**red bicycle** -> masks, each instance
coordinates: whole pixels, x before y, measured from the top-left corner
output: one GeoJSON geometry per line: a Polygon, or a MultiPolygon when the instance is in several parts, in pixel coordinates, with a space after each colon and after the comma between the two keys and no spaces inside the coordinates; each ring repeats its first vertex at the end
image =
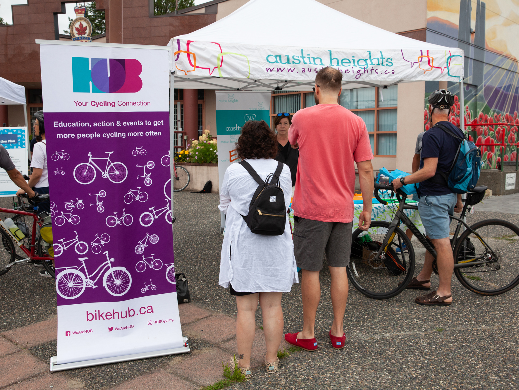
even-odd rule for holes
{"type": "Polygon", "coordinates": [[[0,212],[14,215],[12,219],[16,226],[21,230],[25,237],[20,240],[13,235],[13,233],[2,224],[0,224],[0,233],[3,245],[0,248],[0,275],[7,273],[14,265],[23,264],[41,265],[55,279],[55,273],[52,245],[46,242],[42,236],[42,229],[45,227],[51,227],[50,217],[45,212],[39,215],[34,212],[34,206],[43,201],[48,200],[48,195],[41,195],[30,200],[25,195],[20,198],[19,204],[15,203],[13,209],[0,208],[0,212]],[[29,222],[32,217],[32,233],[29,233],[29,222]],[[20,248],[19,252],[16,247],[20,248]]]}

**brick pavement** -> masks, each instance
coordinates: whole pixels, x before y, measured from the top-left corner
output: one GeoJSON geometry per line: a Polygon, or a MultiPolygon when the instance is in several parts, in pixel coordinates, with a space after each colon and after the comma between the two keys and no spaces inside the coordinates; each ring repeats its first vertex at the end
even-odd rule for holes
{"type": "MultiPolygon", "coordinates": [[[[192,349],[191,353],[174,356],[167,364],[151,372],[145,372],[134,378],[119,384],[114,389],[156,389],[173,388],[183,390],[198,389],[223,379],[222,363],[227,363],[236,350],[235,318],[201,308],[192,303],[179,305],[183,336],[203,341],[203,346],[197,349],[192,349]]],[[[29,348],[56,340],[57,316],[53,316],[48,319],[28,326],[0,333],[0,373],[0,389],[89,389],[88,384],[63,372],[49,373],[49,360],[43,361],[32,355],[29,348]]],[[[254,349],[251,363],[255,369],[261,366],[266,351],[263,331],[257,328],[254,344],[254,349]]]]}

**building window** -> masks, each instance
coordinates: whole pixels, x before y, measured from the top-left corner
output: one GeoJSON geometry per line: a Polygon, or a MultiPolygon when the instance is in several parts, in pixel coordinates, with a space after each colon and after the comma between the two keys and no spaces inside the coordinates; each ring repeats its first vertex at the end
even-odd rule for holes
{"type": "Polygon", "coordinates": [[[397,145],[397,111],[398,87],[396,84],[385,89],[377,87],[354,89],[342,91],[340,101],[341,105],[349,109],[364,120],[368,131],[372,150],[375,156],[392,156],[396,155],[397,145]]]}
{"type": "MultiPolygon", "coordinates": [[[[397,112],[398,86],[394,85],[385,89],[376,87],[353,89],[343,89],[340,98],[340,104],[353,112],[364,120],[368,131],[371,147],[375,156],[395,156],[397,144],[397,112]]],[[[303,107],[310,107],[315,105],[314,92],[295,92],[277,91],[272,94],[271,107],[272,105],[271,122],[273,125],[273,117],[281,112],[287,112],[293,114],[303,107]]]]}

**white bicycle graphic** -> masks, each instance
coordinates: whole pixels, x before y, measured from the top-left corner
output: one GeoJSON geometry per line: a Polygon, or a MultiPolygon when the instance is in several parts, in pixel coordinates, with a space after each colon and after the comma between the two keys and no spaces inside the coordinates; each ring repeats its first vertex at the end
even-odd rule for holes
{"type": "Polygon", "coordinates": [[[64,160],[69,160],[70,156],[68,153],[63,150],[59,151],[55,151],[51,156],[51,158],[53,161],[64,160]]]}
{"type": "Polygon", "coordinates": [[[156,244],[159,240],[159,236],[155,234],[149,235],[147,232],[146,235],[143,239],[139,241],[137,246],[135,248],[135,253],[138,254],[142,254],[144,253],[144,249],[148,246],[148,241],[152,244],[156,244]]]}
{"type": "Polygon", "coordinates": [[[130,226],[133,222],[133,216],[125,212],[125,209],[123,209],[121,217],[117,217],[117,212],[114,212],[114,215],[111,215],[106,218],[106,223],[108,227],[114,227],[117,225],[121,225],[130,226]]]}
{"type": "Polygon", "coordinates": [[[136,147],[136,149],[132,151],[132,155],[135,156],[142,155],[146,155],[147,153],[147,151],[142,147],[136,147]]]}
{"type": "Polygon", "coordinates": [[[58,226],[62,226],[66,223],[64,222],[69,222],[74,225],[78,225],[80,221],[80,217],[69,212],[67,213],[61,212],[61,215],[55,216],[53,219],[53,223],[57,225],[58,226]]]}
{"type": "Polygon", "coordinates": [[[56,168],[54,172],[54,175],[65,175],[65,173],[62,168],[56,168]]]}
{"type": "Polygon", "coordinates": [[[135,267],[138,273],[139,272],[144,272],[146,269],[148,267],[152,269],[157,271],[161,269],[163,266],[163,262],[159,259],[157,259],[153,258],[154,254],[150,255],[152,256],[145,257],[143,254],[142,259],[138,262],[137,262],[135,267]],[[148,263],[147,259],[151,259],[148,263]]]}
{"type": "Polygon", "coordinates": [[[114,262],[114,258],[110,258],[107,251],[105,251],[106,259],[96,270],[93,274],[89,274],[85,262],[89,258],[85,257],[77,259],[81,262],[81,266],[67,267],[64,271],[60,272],[56,279],[56,291],[63,299],[75,299],[82,295],[86,287],[93,288],[99,287],[95,285],[104,272],[103,281],[103,285],[109,294],[116,296],[121,296],[126,294],[130,289],[132,282],[131,274],[123,267],[112,267],[112,263],[114,262]]]}
{"type": "Polygon", "coordinates": [[[91,243],[91,249],[94,254],[100,254],[104,245],[110,241],[110,236],[106,233],[101,234],[100,237],[96,232],[95,237],[95,238],[91,243]]]}
{"type": "Polygon", "coordinates": [[[169,264],[166,264],[167,267],[166,272],[166,279],[169,283],[174,284],[176,284],[175,274],[175,270],[174,265],[173,263],[169,264]]]}
{"type": "Polygon", "coordinates": [[[146,293],[146,291],[151,290],[156,290],[156,286],[153,283],[151,279],[150,278],[150,282],[149,286],[145,281],[145,288],[144,286],[141,290],[141,293],[146,293]]]}
{"type": "Polygon", "coordinates": [[[140,188],[142,188],[138,186],[136,190],[131,190],[131,189],[125,194],[123,199],[126,204],[129,204],[136,200],[140,202],[146,202],[148,199],[148,195],[145,191],[141,191],[140,188]]]}
{"type": "MultiPolygon", "coordinates": [[[[103,213],[104,211],[103,201],[99,200],[99,198],[103,198],[106,196],[106,192],[103,190],[102,190],[98,192],[100,193],[95,194],[96,199],[96,203],[95,204],[99,213],[103,213]]],[[[90,204],[91,206],[94,204],[90,204]]],[[[91,194],[88,195],[92,196],[91,194]]]]}
{"type": "Polygon", "coordinates": [[[165,155],[161,157],[161,165],[166,166],[170,166],[170,151],[167,151],[169,152],[165,155]]]}
{"type": "Polygon", "coordinates": [[[68,211],[72,211],[75,208],[79,209],[83,209],[84,207],[84,205],[83,200],[78,200],[80,199],[76,198],[76,201],[72,200],[67,202],[65,202],[64,206],[68,211]]]}
{"type": "Polygon", "coordinates": [[[153,161],[149,161],[144,165],[136,165],[136,167],[144,168],[143,169],[143,175],[138,175],[137,178],[144,178],[144,184],[147,186],[151,186],[152,182],[151,175],[151,173],[146,173],[146,169],[152,169],[155,167],[155,163],[153,161]]]}
{"type": "Polygon", "coordinates": [[[59,242],[53,244],[54,253],[54,257],[59,257],[63,252],[65,250],[74,245],[75,252],[80,255],[85,254],[88,250],[88,244],[83,241],[79,241],[77,230],[73,232],[76,234],[75,238],[69,240],[61,239],[57,241],[59,242]]]}
{"type": "Polygon", "coordinates": [[[150,211],[142,213],[139,220],[141,225],[147,227],[153,223],[155,219],[159,218],[162,214],[166,213],[165,216],[166,221],[171,225],[173,220],[172,212],[170,208],[170,203],[166,198],[166,206],[157,210],[153,207],[149,208],[150,211]]]}
{"type": "Polygon", "coordinates": [[[50,204],[50,209],[51,217],[53,217],[53,218],[57,215],[58,211],[58,210],[57,206],[55,202],[51,201],[50,204]]]}
{"type": "Polygon", "coordinates": [[[81,163],[76,166],[73,174],[76,181],[81,184],[89,184],[93,182],[96,177],[96,169],[100,171],[103,178],[107,178],[114,183],[121,183],[127,178],[128,171],[125,165],[120,162],[111,162],[110,156],[113,152],[106,152],[109,157],[100,158],[102,157],[93,158],[91,152],[88,153],[89,161],[86,163],[81,163]],[[99,167],[94,160],[106,160],[106,165],[104,170],[99,167]]]}

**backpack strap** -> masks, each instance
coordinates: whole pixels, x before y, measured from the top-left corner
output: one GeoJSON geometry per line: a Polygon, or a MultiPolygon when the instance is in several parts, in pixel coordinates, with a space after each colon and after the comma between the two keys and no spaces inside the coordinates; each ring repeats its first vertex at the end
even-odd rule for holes
{"type": "Polygon", "coordinates": [[[279,182],[279,178],[282,171],[283,167],[284,164],[282,162],[278,162],[278,165],[270,182],[272,184],[280,183],[279,182]]]}
{"type": "Polygon", "coordinates": [[[460,142],[453,161],[449,170],[446,172],[437,171],[443,178],[444,179],[447,184],[448,182],[448,177],[453,169],[455,165],[459,155],[462,143],[465,139],[465,135],[462,139],[452,131],[452,130],[440,123],[435,123],[437,124],[433,127],[437,127],[444,131],[447,134],[459,140],[460,142]]]}
{"type": "Polygon", "coordinates": [[[257,173],[247,161],[243,160],[240,163],[248,172],[260,186],[264,186],[266,184],[265,183],[257,173]]]}

